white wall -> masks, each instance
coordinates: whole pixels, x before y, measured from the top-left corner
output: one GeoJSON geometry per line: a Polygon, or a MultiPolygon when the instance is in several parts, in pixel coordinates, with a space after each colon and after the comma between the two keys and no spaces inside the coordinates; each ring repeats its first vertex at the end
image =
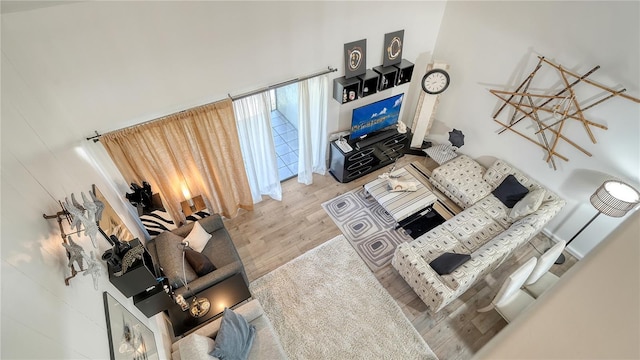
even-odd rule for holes
{"type": "MultiPolygon", "coordinates": [[[[447,133],[453,128],[461,129],[466,136],[462,151],[488,165],[494,157],[502,158],[519,167],[567,200],[567,206],[544,230],[567,241],[597,212],[587,200],[607,175],[623,178],[636,187],[640,181],[640,104],[619,98],[613,99],[586,112],[585,117],[609,127],[607,131],[593,129],[597,144],[590,142],[580,124],[574,121],[567,124],[563,133],[594,155],[589,158],[565,142],[558,144],[557,151],[568,157],[570,162],[557,161],[559,169],[555,172],[542,160],[545,154],[542,149],[513,133],[496,134],[500,127],[491,117],[501,104],[488,90],[493,89],[514,90],[535,67],[539,54],[575,72],[584,73],[596,65],[602,66],[590,79],[617,89],[625,87],[628,95],[640,98],[640,2],[474,2],[448,2],[433,57],[450,64],[451,86],[442,96],[430,138],[440,142],[447,142],[447,133]]],[[[621,219],[601,216],[569,246],[579,256],[585,255],[620,223],[621,219]]],[[[530,90],[544,90],[546,85],[535,81],[530,90]]]]}
{"type": "MultiPolygon", "coordinates": [[[[104,270],[99,290],[94,292],[90,278],[78,275],[67,288],[63,284],[66,260],[55,222],[42,219],[42,214],[57,212],[57,201],[74,192],[87,191],[95,182],[130,228],[136,223],[121,198],[127,187],[99,145],[82,140],[96,130],[104,132],[148,120],[180,110],[318,71],[330,65],[341,69],[334,77],[343,75],[343,43],[368,38],[368,67],[381,64],[384,33],[405,29],[404,57],[420,66],[415,72],[414,80],[421,78],[434,46],[445,4],[440,2],[97,2],[92,1],[5,14],[1,17],[2,77],[1,188],[2,331],[1,358],[108,358],[106,329],[102,301],[102,291],[108,291],[155,331],[160,342],[156,321],[149,321],[109,283],[104,270]],[[94,167],[96,158],[101,167],[94,167]]],[[[329,100],[329,132],[349,127],[350,108],[329,100]]],[[[89,239],[82,239],[85,249],[90,249],[89,239]]],[[[366,102],[360,100],[348,105],[359,106],[366,102]]],[[[97,252],[101,254],[106,248],[105,241],[97,252]]],[[[415,104],[404,109],[412,113],[415,104]]]]}
{"type": "Polygon", "coordinates": [[[637,343],[640,336],[640,274],[638,232],[640,228],[640,214],[636,213],[625,220],[618,228],[583,259],[562,276],[557,285],[537,299],[535,303],[504,329],[477,353],[475,359],[640,359],[640,348],[637,343]],[[619,265],[624,264],[623,270],[619,265]]]}

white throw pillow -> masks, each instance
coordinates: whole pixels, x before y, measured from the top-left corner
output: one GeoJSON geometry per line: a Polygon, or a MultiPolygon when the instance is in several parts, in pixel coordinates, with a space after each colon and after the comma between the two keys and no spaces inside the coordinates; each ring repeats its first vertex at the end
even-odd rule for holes
{"type": "Polygon", "coordinates": [[[196,334],[191,334],[181,341],[179,348],[180,359],[188,360],[195,359],[204,359],[211,360],[216,358],[208,354],[215,348],[215,341],[208,337],[196,334]]]}
{"type": "Polygon", "coordinates": [[[508,217],[512,220],[517,220],[534,212],[539,208],[545,196],[545,190],[541,188],[530,191],[524,198],[523,198],[514,205],[508,217]]]}
{"type": "Polygon", "coordinates": [[[195,222],[195,223],[189,235],[185,238],[184,238],[183,242],[188,242],[190,248],[198,252],[202,252],[209,239],[211,238],[211,234],[210,234],[201,226],[199,222],[195,222]]]}

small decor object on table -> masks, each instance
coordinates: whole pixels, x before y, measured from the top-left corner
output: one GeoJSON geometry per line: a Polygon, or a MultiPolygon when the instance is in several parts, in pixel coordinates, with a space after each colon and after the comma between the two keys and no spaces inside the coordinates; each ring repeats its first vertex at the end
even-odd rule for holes
{"type": "Polygon", "coordinates": [[[110,360],[116,360],[159,359],[155,340],[153,332],[135,317],[121,304],[107,292],[103,292],[106,321],[110,351],[110,360]]]}
{"type": "Polygon", "coordinates": [[[121,271],[115,273],[114,275],[119,276],[125,273],[133,264],[137,260],[142,260],[145,250],[142,244],[140,244],[135,247],[127,251],[124,255],[122,259],[121,271]]]}
{"type": "Polygon", "coordinates": [[[206,298],[199,298],[194,296],[191,307],[190,308],[190,315],[196,318],[199,318],[207,314],[211,306],[210,301],[206,298]]]}

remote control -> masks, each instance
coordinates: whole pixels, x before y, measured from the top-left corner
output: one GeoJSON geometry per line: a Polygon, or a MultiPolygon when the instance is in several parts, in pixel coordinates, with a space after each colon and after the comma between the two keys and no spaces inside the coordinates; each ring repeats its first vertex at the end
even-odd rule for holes
{"type": "Polygon", "coordinates": [[[343,139],[340,139],[335,141],[336,145],[345,153],[351,152],[353,149],[348,143],[347,141],[343,139]]]}

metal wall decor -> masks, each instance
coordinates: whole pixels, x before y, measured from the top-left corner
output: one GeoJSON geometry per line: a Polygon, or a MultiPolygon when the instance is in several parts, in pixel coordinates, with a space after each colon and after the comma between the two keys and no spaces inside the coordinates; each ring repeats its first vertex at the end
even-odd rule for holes
{"type": "Polygon", "coordinates": [[[348,79],[356,76],[366,74],[366,39],[362,39],[351,43],[344,44],[345,62],[345,78],[348,79]]]}
{"type": "Polygon", "coordinates": [[[384,47],[383,66],[390,66],[401,63],[402,58],[403,40],[404,34],[404,30],[394,32],[385,34],[384,41],[384,47]]]}
{"type": "Polygon", "coordinates": [[[100,234],[106,238],[111,244],[111,241],[98,226],[97,222],[101,218],[104,208],[104,203],[95,197],[95,193],[89,191],[90,197],[87,197],[84,192],[80,193],[84,203],[80,204],[72,192],[70,201],[67,196],[64,202],[58,201],[61,210],[52,215],[42,214],[45,219],[55,219],[58,224],[62,241],[62,245],[65,249],[68,261],[68,266],[71,274],[64,279],[65,285],[70,286],[69,281],[82,271],[84,276],[91,275],[93,279],[94,289],[98,290],[98,282],[100,275],[100,266],[93,251],[87,255],[81,246],[74,242],[71,235],[74,235],[79,238],[82,232],[91,239],[93,246],[97,248],[97,238],[100,234]],[[66,231],[62,223],[66,221],[71,231],[66,231]]]}
{"type": "Polygon", "coordinates": [[[568,137],[564,126],[566,121],[580,121],[584,130],[594,144],[597,142],[592,128],[607,130],[606,126],[588,119],[585,114],[586,111],[612,98],[617,96],[640,103],[640,99],[624,94],[625,88],[616,90],[587,79],[592,74],[599,69],[599,65],[594,67],[583,75],[577,74],[540,56],[538,64],[523,82],[513,91],[490,89],[490,92],[504,102],[493,116],[494,121],[502,127],[498,133],[501,134],[508,130],[528,140],[543,149],[546,154],[545,161],[557,170],[556,158],[567,161],[567,157],[557,152],[558,143],[562,140],[588,156],[593,155],[568,137]],[[549,89],[545,92],[530,90],[531,85],[535,76],[544,67],[555,71],[559,77],[559,86],[549,89]],[[580,84],[592,86],[605,92],[582,101],[578,99],[575,89],[580,84]],[[498,120],[508,104],[512,109],[512,114],[505,120],[498,120]]]}

